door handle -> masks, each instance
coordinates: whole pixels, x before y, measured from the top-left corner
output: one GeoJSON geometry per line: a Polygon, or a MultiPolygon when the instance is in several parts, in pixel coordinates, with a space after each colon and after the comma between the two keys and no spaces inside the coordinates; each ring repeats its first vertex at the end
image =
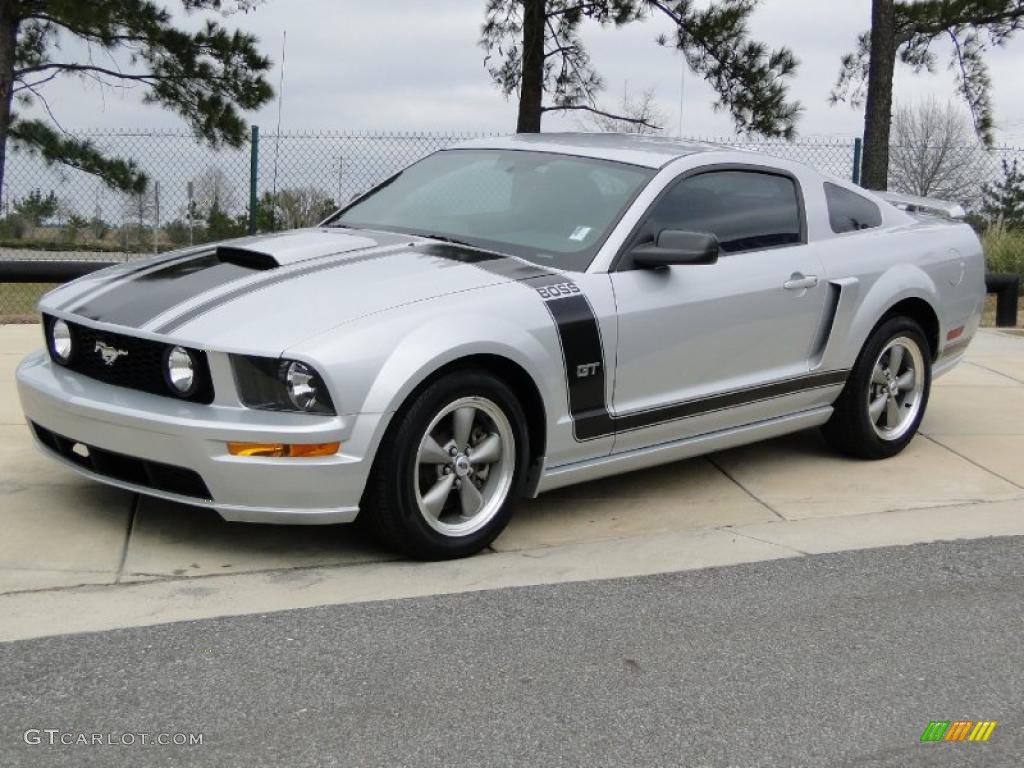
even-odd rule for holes
{"type": "Polygon", "coordinates": [[[798,272],[793,274],[790,279],[783,283],[783,287],[787,290],[805,290],[816,287],[818,283],[818,277],[813,275],[809,276],[805,276],[798,272]]]}

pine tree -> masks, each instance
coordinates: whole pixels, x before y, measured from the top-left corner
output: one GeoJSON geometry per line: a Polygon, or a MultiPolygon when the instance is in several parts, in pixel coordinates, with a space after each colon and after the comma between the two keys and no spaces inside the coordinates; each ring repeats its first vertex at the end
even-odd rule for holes
{"type": "Polygon", "coordinates": [[[860,36],[856,51],[843,57],[839,78],[832,94],[832,102],[847,101],[856,107],[865,106],[864,152],[862,182],[865,187],[882,190],[887,189],[892,108],[893,78],[897,61],[910,66],[915,73],[935,71],[939,59],[934,49],[940,41],[949,41],[951,45],[949,66],[956,74],[959,93],[969,107],[977,135],[987,146],[993,143],[994,116],[991,98],[991,81],[984,58],[989,49],[1005,45],[1024,25],[1024,0],[872,0],[872,30],[860,36]]]}
{"type": "Polygon", "coordinates": [[[1024,169],[1020,168],[1017,161],[1010,162],[1003,159],[1003,178],[997,182],[984,185],[983,194],[982,211],[989,220],[1016,229],[1024,228],[1024,169]]]}
{"type": "MultiPolygon", "coordinates": [[[[66,135],[53,120],[23,119],[12,110],[16,102],[22,107],[40,101],[52,117],[44,95],[45,85],[60,77],[86,78],[104,85],[130,84],[144,88],[144,101],[174,111],[187,121],[197,136],[214,145],[240,146],[246,138],[246,125],[238,111],[256,109],[271,100],[274,91],[264,77],[272,63],[257,50],[257,41],[252,35],[229,31],[211,19],[194,33],[176,28],[169,10],[148,0],[0,0],[0,189],[2,185],[8,140],[49,162],[67,165],[97,176],[112,187],[135,194],[144,191],[147,179],[133,162],[109,157],[91,142],[66,135]],[[87,55],[76,61],[67,54],[76,47],[61,44],[73,39],[87,44],[87,55]],[[102,58],[119,61],[108,65],[102,58]]],[[[199,10],[246,11],[260,0],[179,0],[186,12],[199,10]]]]}
{"type": "Polygon", "coordinates": [[[704,9],[696,9],[692,0],[488,0],[480,40],[489,74],[506,96],[519,95],[518,132],[539,132],[544,112],[578,110],[616,119],[630,119],[598,109],[595,96],[605,85],[593,64],[578,32],[584,20],[591,20],[603,25],[623,26],[660,13],[675,24],[674,35],[657,40],[661,45],[672,45],[683,53],[689,67],[708,81],[719,95],[715,107],[729,112],[739,133],[792,137],[801,105],[788,101],[784,79],[793,74],[798,62],[787,48],[772,50],[749,38],[746,24],[760,0],[719,0],[704,9]]]}
{"type": "Polygon", "coordinates": [[[28,224],[34,227],[39,227],[56,214],[59,202],[55,194],[52,190],[45,197],[37,187],[25,197],[15,202],[14,207],[16,214],[23,218],[28,224]]]}

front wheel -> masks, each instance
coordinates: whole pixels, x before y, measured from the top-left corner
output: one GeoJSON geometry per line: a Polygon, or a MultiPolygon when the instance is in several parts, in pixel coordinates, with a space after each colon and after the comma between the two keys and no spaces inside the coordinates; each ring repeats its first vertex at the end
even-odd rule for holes
{"type": "Polygon", "coordinates": [[[514,393],[501,381],[484,372],[460,371],[433,382],[397,415],[379,449],[360,515],[386,544],[420,559],[444,559],[471,555],[491,543],[508,523],[513,501],[521,494],[528,454],[528,435],[522,409],[514,393]]]}
{"type": "Polygon", "coordinates": [[[894,317],[881,324],[868,339],[835,406],[834,414],[822,430],[832,446],[848,455],[868,459],[888,458],[901,452],[915,435],[923,418],[929,397],[931,382],[931,360],[928,345],[923,332],[917,322],[905,317],[894,317]]]}

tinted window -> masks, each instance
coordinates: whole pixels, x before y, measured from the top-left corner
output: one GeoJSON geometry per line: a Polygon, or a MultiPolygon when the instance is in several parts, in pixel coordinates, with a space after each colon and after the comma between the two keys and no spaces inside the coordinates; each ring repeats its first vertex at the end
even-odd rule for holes
{"type": "Polygon", "coordinates": [[[645,224],[642,240],[652,240],[662,229],[673,229],[714,234],[719,240],[723,252],[732,253],[802,243],[800,205],[795,182],[790,177],[769,173],[746,171],[714,171],[686,178],[674,186],[656,205],[645,224]]]}
{"type": "Polygon", "coordinates": [[[882,225],[882,217],[879,207],[863,196],[834,184],[825,183],[825,191],[831,228],[835,233],[839,234],[878,227],[882,225]]]}

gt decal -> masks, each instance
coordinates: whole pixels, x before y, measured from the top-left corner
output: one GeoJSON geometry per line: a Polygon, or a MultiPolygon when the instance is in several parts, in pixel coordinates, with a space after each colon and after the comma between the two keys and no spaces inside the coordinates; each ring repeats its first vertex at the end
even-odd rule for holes
{"type": "Polygon", "coordinates": [[[576,373],[577,378],[582,378],[595,375],[601,366],[601,363],[595,362],[596,363],[582,364],[577,366],[576,373]]]}

